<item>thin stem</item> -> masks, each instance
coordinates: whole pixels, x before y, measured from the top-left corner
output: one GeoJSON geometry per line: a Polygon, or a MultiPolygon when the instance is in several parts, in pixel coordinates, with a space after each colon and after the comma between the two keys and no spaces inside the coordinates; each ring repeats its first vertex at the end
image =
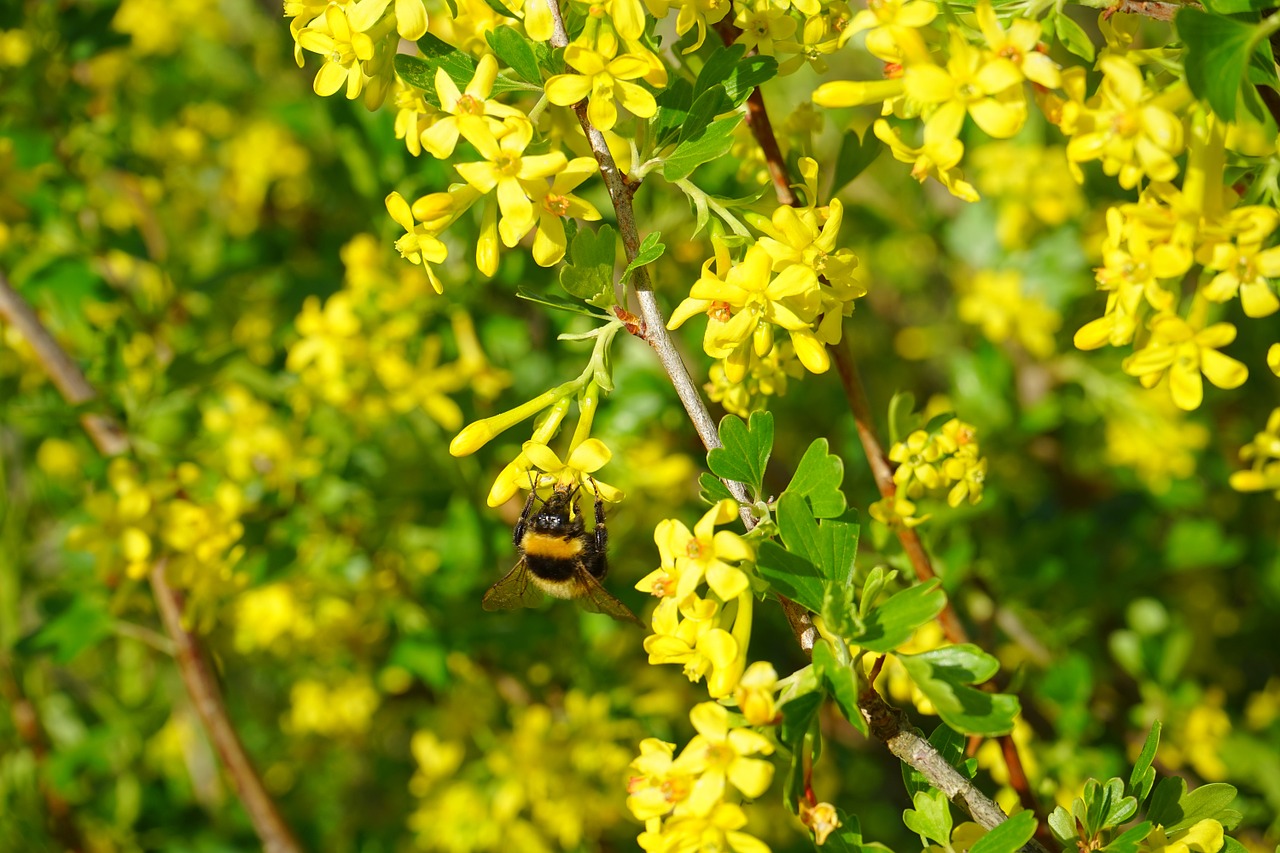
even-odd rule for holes
{"type": "Polygon", "coordinates": [[[699,188],[687,179],[676,180],[675,185],[692,198],[699,199],[713,212],[737,235],[748,238],[752,235],[744,224],[726,208],[707,193],[699,188]]]}
{"type": "MultiPolygon", "coordinates": [[[[701,441],[708,451],[721,446],[716,425],[666,329],[666,320],[655,296],[647,268],[641,267],[634,272],[631,281],[645,326],[647,342],[653,347],[701,441]]],[[[573,107],[587,137],[613,204],[628,263],[635,259],[640,243],[631,197],[638,185],[629,181],[618,168],[606,144],[602,133],[591,124],[587,115],[587,103],[585,99],[573,107]]],[[[559,49],[568,45],[568,37],[557,0],[546,0],[553,19],[552,46],[559,49]]],[[[742,507],[741,514],[749,528],[755,523],[749,509],[751,499],[741,483],[726,481],[727,488],[742,507]]]]}
{"type": "Polygon", "coordinates": [[[209,737],[224,765],[267,853],[299,853],[301,849],[262,783],[226,713],[216,680],[208,667],[197,637],[186,630],[182,623],[182,595],[170,586],[165,575],[167,560],[161,558],[152,570],[150,580],[159,614],[175,646],[175,658],[188,693],[209,737]]]}
{"type": "MultiPolygon", "coordinates": [[[[301,849],[258,776],[229,719],[213,674],[205,664],[199,638],[186,631],[181,622],[182,607],[180,595],[169,586],[164,576],[165,562],[162,558],[151,572],[151,583],[158,610],[172,642],[172,652],[188,693],[267,853],[300,853],[301,849]]],[[[4,274],[0,271],[0,317],[12,323],[31,344],[39,362],[69,404],[80,405],[96,398],[96,392],[75,363],[51,335],[25,300],[11,288],[4,274]]],[[[84,415],[80,422],[103,456],[116,456],[129,449],[128,436],[114,420],[101,415],[84,415]]]]}
{"type": "MultiPolygon", "coordinates": [[[[82,406],[98,396],[79,368],[48,331],[28,303],[11,286],[4,272],[0,270],[0,318],[9,323],[20,332],[30,345],[47,374],[66,401],[73,406],[82,406]]],[[[104,456],[116,456],[128,450],[127,437],[118,423],[108,416],[85,412],[79,420],[93,443],[104,456]]]]}

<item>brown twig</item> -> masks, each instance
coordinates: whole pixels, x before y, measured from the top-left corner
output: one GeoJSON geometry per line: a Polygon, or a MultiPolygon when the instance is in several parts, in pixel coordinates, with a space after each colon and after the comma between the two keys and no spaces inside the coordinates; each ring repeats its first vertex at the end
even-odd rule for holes
{"type": "MultiPolygon", "coordinates": [[[[4,273],[0,270],[0,318],[9,323],[22,334],[34,351],[37,359],[65,400],[73,406],[79,406],[94,400],[97,395],[78,367],[48,331],[28,303],[11,286],[4,273]]],[[[128,450],[127,436],[114,420],[104,415],[86,413],[81,416],[81,423],[91,440],[104,456],[116,456],[128,450]]]]}
{"type": "MultiPolygon", "coordinates": [[[[229,719],[213,674],[205,663],[198,638],[186,631],[181,622],[182,606],[180,595],[170,587],[164,575],[165,562],[162,558],[151,572],[151,583],[158,610],[175,649],[175,659],[189,696],[232,781],[266,851],[270,853],[300,853],[301,849],[262,783],[229,719]]],[[[31,307],[9,284],[0,271],[0,317],[13,324],[31,345],[39,362],[69,404],[80,405],[96,398],[96,393],[76,364],[43,325],[31,307]]],[[[129,446],[128,437],[114,420],[102,415],[85,415],[80,421],[103,456],[114,456],[126,452],[129,446]]]]}
{"type": "Polygon", "coordinates": [[[175,659],[192,703],[229,775],[267,853],[298,853],[301,849],[262,783],[226,713],[216,680],[207,663],[197,638],[182,625],[183,604],[181,595],[169,585],[166,576],[166,561],[161,558],[152,569],[150,581],[161,620],[175,645],[175,659]]]}
{"type": "Polygon", "coordinates": [[[1178,11],[1183,8],[1203,8],[1197,3],[1162,2],[1159,0],[1120,0],[1104,9],[1102,15],[1103,19],[1108,19],[1118,13],[1139,15],[1166,22],[1172,22],[1178,11]]]}

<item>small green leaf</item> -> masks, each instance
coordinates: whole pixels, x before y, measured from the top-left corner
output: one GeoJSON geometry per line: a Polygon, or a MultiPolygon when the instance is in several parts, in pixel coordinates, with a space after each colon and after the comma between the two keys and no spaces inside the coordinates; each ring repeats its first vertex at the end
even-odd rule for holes
{"type": "Polygon", "coordinates": [[[744,117],[740,113],[713,121],[698,135],[681,142],[666,160],[663,167],[664,178],[670,183],[686,178],[700,165],[718,159],[728,153],[733,143],[733,133],[744,117]]]}
{"type": "Polygon", "coordinates": [[[697,94],[686,119],[680,128],[677,139],[682,143],[700,134],[720,115],[732,109],[723,86],[718,84],[697,94]]]}
{"type": "Polygon", "coordinates": [[[1038,823],[1032,811],[1022,811],[1012,816],[992,829],[971,847],[969,853],[1015,853],[1033,836],[1038,823]]]}
{"type": "Polygon", "coordinates": [[[724,499],[732,499],[732,494],[722,480],[707,472],[702,472],[699,478],[700,490],[700,498],[709,504],[714,504],[724,499]]]}
{"type": "MultiPolygon", "coordinates": [[[[949,764],[964,773],[964,750],[968,739],[945,724],[939,724],[929,736],[928,741],[949,764]]],[[[932,785],[923,774],[906,763],[901,763],[904,785],[909,796],[914,797],[915,793],[928,790],[932,785]]]]}
{"type": "Polygon", "coordinates": [[[1072,847],[1077,836],[1077,825],[1073,816],[1068,810],[1061,806],[1057,806],[1050,814],[1047,821],[1056,840],[1065,847],[1072,847]]]}
{"type": "Polygon", "coordinates": [[[1144,821],[1127,830],[1102,848],[1107,853],[1136,853],[1140,842],[1144,840],[1153,828],[1153,824],[1148,821],[1144,821]]]}
{"type": "Polygon", "coordinates": [[[865,848],[863,841],[858,817],[841,809],[837,808],[838,827],[826,840],[821,849],[825,853],[861,853],[865,848]]]}
{"type": "Polygon", "coordinates": [[[610,225],[604,224],[595,232],[583,227],[576,235],[570,249],[571,261],[563,266],[560,273],[560,284],[569,294],[593,303],[606,293],[613,295],[613,273],[617,242],[616,234],[610,225]]]}
{"type": "Polygon", "coordinates": [[[830,192],[833,196],[855,179],[877,159],[884,147],[883,143],[872,133],[868,131],[861,137],[851,129],[846,131],[836,161],[833,186],[830,192]]]}
{"type": "Polygon", "coordinates": [[[903,819],[906,826],[927,841],[933,841],[944,846],[950,846],[950,837],[953,823],[946,797],[941,790],[918,791],[912,798],[915,808],[904,810],[903,819]]]}
{"type": "Polygon", "coordinates": [[[1060,13],[1053,18],[1055,31],[1058,39],[1067,51],[1091,63],[1094,59],[1096,50],[1093,43],[1083,28],[1066,14],[1060,13]]]}
{"type": "Polygon", "coordinates": [[[988,693],[966,686],[988,680],[998,669],[997,661],[974,645],[965,644],[945,647],[915,655],[898,655],[913,681],[933,703],[944,722],[962,733],[995,736],[1009,733],[1019,709],[1018,699],[1013,695],[988,693]]]}
{"type": "Polygon", "coordinates": [[[756,55],[742,59],[722,82],[733,106],[738,107],[748,99],[754,89],[776,76],[778,72],[777,60],[772,56],[756,55]]]}
{"type": "Polygon", "coordinates": [[[666,247],[660,241],[660,232],[655,231],[646,235],[637,251],[636,257],[628,265],[621,276],[621,283],[625,283],[636,270],[655,261],[665,253],[666,247]]]}
{"type": "Polygon", "coordinates": [[[767,540],[760,544],[757,554],[757,572],[767,580],[775,590],[813,612],[821,612],[824,600],[826,584],[812,563],[797,555],[790,552],[775,542],[767,540]]]}
{"type": "Polygon", "coordinates": [[[1237,797],[1237,789],[1230,784],[1217,782],[1202,785],[1191,791],[1181,799],[1180,806],[1183,815],[1177,822],[1166,827],[1166,832],[1170,833],[1188,828],[1201,820],[1214,819],[1222,823],[1227,823],[1222,818],[1223,813],[1233,811],[1227,808],[1237,797]]]}
{"type": "Polygon", "coordinates": [[[1195,96],[1207,101],[1217,115],[1227,121],[1234,121],[1239,92],[1256,42],[1261,34],[1260,27],[1228,18],[1210,14],[1193,8],[1184,7],[1179,10],[1175,19],[1177,30],[1185,45],[1184,67],[1188,85],[1195,96]]]}
{"type": "Polygon", "coordinates": [[[568,299],[557,294],[540,294],[533,291],[526,285],[517,285],[516,297],[549,307],[553,309],[599,318],[599,314],[591,310],[590,307],[580,302],[568,299]]]}
{"type": "Polygon", "coordinates": [[[836,518],[846,510],[846,500],[840,488],[843,477],[843,462],[839,457],[829,453],[827,439],[823,437],[814,440],[804,454],[785,492],[803,496],[808,502],[815,518],[836,518]]]}
{"type": "Polygon", "coordinates": [[[713,473],[725,479],[740,482],[756,496],[761,492],[766,464],[771,452],[774,432],[772,414],[767,412],[756,412],[751,414],[747,424],[733,414],[723,418],[719,426],[719,436],[723,446],[709,451],[707,455],[708,466],[713,473]]]}
{"type": "Polygon", "coordinates": [[[1163,778],[1155,788],[1147,810],[1146,818],[1154,823],[1165,826],[1171,826],[1179,822],[1183,816],[1181,805],[1186,793],[1186,783],[1181,777],[1171,776],[1163,778]]]}
{"type": "Polygon", "coordinates": [[[839,706],[846,719],[865,736],[868,732],[867,724],[858,707],[859,687],[857,677],[851,666],[841,664],[832,646],[825,640],[819,640],[813,647],[813,664],[816,671],[839,706]]]}
{"type": "Polygon", "coordinates": [[[682,78],[677,78],[664,90],[656,96],[658,108],[654,117],[651,121],[655,146],[660,148],[673,141],[686,120],[694,97],[694,89],[688,81],[682,78]]]}
{"type": "MultiPolygon", "coordinates": [[[[909,640],[918,627],[933,620],[945,606],[947,599],[937,578],[923,584],[918,584],[895,594],[882,604],[871,609],[865,616],[865,627],[862,635],[844,638],[851,643],[872,651],[890,653],[909,640]]],[[[988,675],[974,680],[979,682],[987,679],[988,675]]]]}
{"type": "Polygon", "coordinates": [[[828,631],[840,637],[861,635],[864,630],[864,624],[854,604],[854,594],[851,585],[828,583],[824,587],[824,595],[821,614],[828,631]]]}
{"type": "Polygon", "coordinates": [[[718,84],[724,90],[724,82],[742,60],[747,49],[741,44],[717,47],[708,58],[698,75],[692,90],[694,99],[698,98],[718,84]]]}
{"type": "MultiPolygon", "coordinates": [[[[463,87],[470,82],[477,66],[477,61],[471,55],[460,50],[427,32],[416,43],[428,63],[442,67],[454,82],[463,87]]],[[[430,87],[434,90],[434,84],[430,87]]]]}
{"type": "Polygon", "coordinates": [[[852,582],[859,530],[858,525],[831,519],[825,519],[821,525],[815,520],[807,502],[795,493],[784,493],[777,503],[777,520],[784,544],[791,551],[802,556],[814,565],[823,579],[839,586],[849,586],[852,582]]]}
{"type": "Polygon", "coordinates": [[[1134,798],[1125,796],[1123,780],[1113,776],[1104,783],[1092,778],[1086,782],[1083,793],[1083,802],[1085,806],[1084,824],[1086,833],[1092,838],[1104,830],[1118,826],[1135,815],[1137,811],[1137,803],[1134,798]]]}
{"type": "Polygon", "coordinates": [[[869,572],[864,582],[859,604],[860,614],[864,619],[877,600],[882,590],[886,584],[897,577],[897,570],[892,570],[886,573],[883,567],[875,566],[869,572]]]}
{"type": "Polygon", "coordinates": [[[1154,722],[1130,776],[1129,791],[1140,805],[1145,801],[1154,783],[1155,772],[1151,765],[1157,751],[1161,730],[1161,721],[1154,722]]]}
{"type": "Polygon", "coordinates": [[[1260,11],[1271,7],[1270,0],[1205,0],[1204,5],[1210,12],[1219,15],[1237,15],[1260,11]]]}
{"type": "Polygon", "coordinates": [[[112,633],[113,620],[105,602],[90,594],[82,594],[68,600],[65,607],[50,617],[32,633],[21,639],[14,645],[21,655],[48,651],[57,665],[68,665],[85,650],[97,644],[112,633]]]}
{"type": "Polygon", "coordinates": [[[420,58],[403,54],[397,54],[393,60],[394,70],[405,83],[423,90],[427,101],[439,107],[439,98],[435,91],[434,75],[436,66],[420,58]]]}
{"type": "Polygon", "coordinates": [[[511,27],[499,27],[485,32],[485,37],[498,59],[510,67],[518,77],[528,83],[540,86],[542,82],[539,64],[530,40],[511,27]]]}

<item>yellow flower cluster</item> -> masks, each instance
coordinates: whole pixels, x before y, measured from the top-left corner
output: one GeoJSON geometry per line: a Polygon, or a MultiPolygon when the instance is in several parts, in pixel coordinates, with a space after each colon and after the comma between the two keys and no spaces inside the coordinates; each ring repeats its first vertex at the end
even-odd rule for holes
{"type": "Polygon", "coordinates": [[[366,675],[351,675],[331,685],[315,679],[304,679],[295,683],[291,689],[289,714],[282,720],[285,730],[298,735],[311,733],[327,737],[358,735],[368,731],[373,715],[382,699],[366,675]]]}
{"type": "Polygon", "coordinates": [[[961,27],[949,24],[947,45],[930,46],[936,32],[928,28],[938,14],[936,5],[921,0],[887,0],[857,14],[845,32],[845,38],[865,31],[867,51],[886,63],[884,80],[869,82],[845,81],[826,83],[814,90],[813,102],[827,108],[882,103],[882,115],[923,120],[923,143],[917,148],[905,142],[901,131],[882,118],[874,122],[873,131],[899,161],[911,164],[913,177],[922,182],[932,175],[953,194],[970,202],[978,199],[977,191],[960,176],[959,165],[965,149],[958,136],[967,117],[992,138],[1008,139],[1023,127],[1027,114],[1026,82],[1051,90],[1063,85],[1059,67],[1039,47],[1040,25],[1031,19],[1013,18],[1005,29],[988,0],[975,7],[975,21],[981,44],[975,44],[961,27]]]}
{"type": "Polygon", "coordinates": [[[303,50],[318,54],[325,59],[313,82],[316,94],[327,96],[345,88],[346,98],[354,100],[363,94],[365,106],[375,110],[385,99],[393,80],[392,61],[401,38],[414,41],[426,34],[428,20],[426,8],[421,0],[347,0],[336,2],[317,2],[313,0],[285,0],[284,15],[291,18],[290,29],[296,42],[295,55],[299,67],[303,67],[303,50]]]}
{"type": "Polygon", "coordinates": [[[667,327],[674,329],[701,313],[709,319],[702,339],[705,353],[720,360],[721,380],[712,378],[720,397],[749,410],[756,395],[785,390],[783,361],[792,355],[811,373],[827,372],[831,363],[826,346],[841,341],[843,318],[853,311],[853,300],[866,294],[855,254],[837,245],[844,209],[837,198],[824,207],[817,207],[818,166],[812,158],[802,158],[800,165],[808,205],[802,207],[778,206],[770,217],[753,216],[748,219],[761,236],[747,247],[740,261],[732,261],[726,241],[714,239],[715,256],[704,263],[700,279],[691,288],[690,295],[673,311],[667,327]],[[777,329],[789,335],[790,354],[778,350],[777,329]]]}
{"type": "Polygon", "coordinates": [[[449,395],[470,387],[483,397],[493,397],[510,382],[506,374],[493,368],[485,359],[469,317],[459,310],[452,317],[453,340],[460,356],[453,362],[442,363],[444,341],[441,336],[424,332],[430,286],[421,271],[406,267],[396,275],[388,274],[382,264],[384,256],[379,243],[370,235],[358,235],[341,250],[348,271],[343,289],[323,302],[317,297],[308,297],[295,323],[300,338],[289,347],[286,367],[300,376],[302,386],[292,401],[296,411],[304,416],[318,400],[374,421],[420,409],[447,430],[457,429],[462,423],[462,411],[449,395]]]}
{"type": "Polygon", "coordinates": [[[180,463],[168,478],[147,480],[131,460],[116,458],[108,465],[108,491],[90,493],[85,502],[93,521],[73,527],[68,538],[69,547],[90,552],[110,585],[118,584],[124,577],[135,580],[144,578],[161,559],[166,560],[170,579],[190,592],[193,602],[211,604],[218,598],[245,585],[247,578],[236,568],[244,552],[241,516],[246,505],[243,493],[236,484],[223,480],[211,489],[204,489],[204,472],[192,463],[180,463]],[[207,499],[196,499],[197,494],[207,495],[207,499]]]}
{"type": "Polygon", "coordinates": [[[1082,215],[1086,207],[1083,193],[1073,177],[1065,149],[1060,146],[1039,146],[1010,141],[992,141],[974,150],[969,159],[975,171],[974,183],[983,196],[996,204],[996,235],[1002,247],[1009,249],[1025,248],[1038,232],[1060,226],[1082,215]]]}
{"type": "Polygon", "coordinates": [[[752,544],[734,532],[714,529],[738,516],[735,500],[717,502],[690,530],[678,520],[664,519],[655,530],[661,565],[635,585],[661,599],[652,617],[653,632],[643,643],[651,664],[678,663],[692,682],[706,679],[710,697],[736,703],[741,719],[733,716],[723,705],[710,702],[697,705],[689,715],[698,734],[676,757],[674,745],[650,738],[640,744],[641,754],[631,765],[628,807],[647,827],[639,840],[642,848],[653,853],[712,848],[755,853],[769,848],[742,829],[747,820],[739,804],[726,800],[731,787],[750,800],[762,795],[772,781],[773,765],[753,756],[772,753],[772,741],[751,728],[775,724],[780,719],[775,702],[777,675],[770,664],[761,661],[746,667],[754,600],[745,568],[755,558],[752,544]]]}
{"type": "MultiPolygon", "coordinates": [[[[409,789],[421,803],[408,821],[425,848],[458,852],[485,851],[580,849],[591,847],[605,829],[623,819],[618,798],[608,790],[625,771],[631,754],[625,743],[634,733],[634,722],[612,719],[607,695],[567,691],[560,707],[534,703],[512,708],[510,729],[493,722],[474,730],[482,734],[482,759],[467,762],[468,746],[464,738],[449,735],[447,722],[437,730],[416,732],[410,746],[418,767],[409,789]]],[[[459,719],[477,713],[474,705],[452,708],[459,719]]],[[[490,696],[479,696],[480,708],[492,704],[490,696]]]]}
{"type": "Polygon", "coordinates": [[[1024,293],[1021,273],[1015,270],[996,271],[984,269],[959,287],[960,297],[957,308],[960,319],[967,323],[979,326],[987,339],[999,345],[1014,340],[1036,359],[1042,360],[1051,356],[1055,350],[1054,335],[1061,323],[1061,316],[1041,299],[1024,293]]]}
{"type": "Polygon", "coordinates": [[[1240,452],[1241,459],[1252,464],[1250,469],[1233,473],[1230,478],[1231,486],[1240,491],[1258,491],[1275,490],[1276,496],[1280,500],[1280,407],[1271,412],[1264,430],[1256,435],[1251,443],[1243,447],[1240,452]]]}
{"type": "Polygon", "coordinates": [[[973,505],[981,501],[988,461],[981,456],[975,428],[953,417],[935,432],[917,430],[892,446],[888,458],[898,464],[893,476],[897,488],[894,496],[872,504],[869,511],[873,518],[887,525],[915,526],[927,520],[929,516],[916,517],[915,500],[928,494],[947,490],[947,503],[954,508],[966,501],[973,505]]]}

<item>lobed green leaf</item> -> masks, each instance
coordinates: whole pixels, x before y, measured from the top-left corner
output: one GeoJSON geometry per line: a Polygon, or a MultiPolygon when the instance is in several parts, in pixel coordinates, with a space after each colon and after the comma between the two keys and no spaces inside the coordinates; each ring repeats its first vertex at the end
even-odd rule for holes
{"type": "Polygon", "coordinates": [[[826,437],[814,440],[808,447],[784,493],[797,494],[807,499],[814,518],[835,518],[844,513],[847,505],[845,497],[840,488],[843,477],[843,461],[837,456],[828,452],[829,446],[826,437]]]}
{"type": "MultiPolygon", "coordinates": [[[[917,628],[933,620],[945,608],[946,598],[939,580],[935,578],[927,583],[913,586],[895,594],[882,604],[871,608],[865,615],[865,626],[862,635],[844,638],[849,642],[871,651],[886,653],[892,652],[910,639],[917,628]]],[[[972,679],[979,682],[991,676],[972,679]]],[[[960,647],[946,647],[953,650],[960,647]]]]}
{"type": "Polygon", "coordinates": [[[732,146],[734,131],[744,118],[740,113],[714,121],[697,135],[681,142],[666,160],[663,167],[664,178],[671,183],[688,177],[698,166],[717,159],[727,154],[732,146]]]}
{"type": "Polygon", "coordinates": [[[994,658],[970,644],[945,647],[915,655],[898,655],[913,681],[933,703],[944,722],[963,733],[995,736],[1009,733],[1020,708],[1018,699],[1012,695],[986,693],[966,685],[984,681],[996,672],[998,665],[994,658]]]}
{"type": "Polygon", "coordinates": [[[772,414],[767,412],[756,412],[751,414],[747,424],[733,414],[723,418],[719,426],[719,436],[723,447],[710,450],[707,455],[708,466],[713,473],[722,478],[742,483],[755,496],[762,490],[764,472],[772,448],[774,431],[772,414]]]}
{"type": "Polygon", "coordinates": [[[1023,811],[1011,816],[1005,821],[990,830],[971,847],[969,853],[1016,853],[1034,834],[1038,823],[1033,812],[1023,811]]]}

